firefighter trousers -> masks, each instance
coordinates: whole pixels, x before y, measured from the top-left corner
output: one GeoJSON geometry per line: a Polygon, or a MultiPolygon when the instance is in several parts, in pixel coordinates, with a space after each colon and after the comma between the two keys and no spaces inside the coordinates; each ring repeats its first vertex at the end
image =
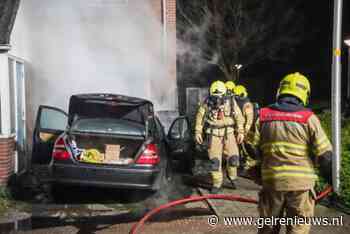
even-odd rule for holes
{"type": "MultiPolygon", "coordinates": [[[[293,191],[274,191],[270,189],[263,188],[259,194],[259,202],[258,206],[259,214],[261,218],[269,218],[273,217],[276,218],[285,217],[290,218],[290,222],[286,222],[286,234],[308,234],[310,231],[310,225],[305,224],[303,225],[294,225],[291,221],[293,219],[297,219],[294,217],[312,217],[314,214],[315,198],[315,194],[313,190],[293,191]]],[[[260,234],[279,234],[281,226],[277,222],[270,225],[265,225],[257,232],[260,234]]]]}
{"type": "Polygon", "coordinates": [[[221,137],[213,135],[209,136],[208,155],[212,166],[211,170],[211,175],[213,183],[213,187],[220,188],[223,184],[222,161],[222,157],[225,156],[226,158],[227,174],[230,179],[235,180],[237,176],[237,168],[239,165],[239,150],[236,141],[235,135],[233,132],[221,137]]]}

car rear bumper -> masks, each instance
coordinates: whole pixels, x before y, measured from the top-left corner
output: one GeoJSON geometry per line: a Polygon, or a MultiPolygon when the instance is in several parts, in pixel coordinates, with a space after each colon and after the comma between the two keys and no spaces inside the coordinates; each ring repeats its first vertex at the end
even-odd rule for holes
{"type": "Polygon", "coordinates": [[[86,186],[108,187],[115,188],[124,188],[149,189],[153,189],[155,183],[156,183],[158,176],[160,176],[160,168],[156,167],[144,168],[135,168],[137,167],[129,168],[108,167],[100,166],[80,165],[62,164],[54,164],[51,171],[52,173],[53,182],[64,184],[72,184],[86,186]]]}

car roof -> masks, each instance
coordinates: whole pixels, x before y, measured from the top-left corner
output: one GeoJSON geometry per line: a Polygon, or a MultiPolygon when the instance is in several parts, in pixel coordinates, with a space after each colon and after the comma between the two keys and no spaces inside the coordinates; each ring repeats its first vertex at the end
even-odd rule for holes
{"type": "Polygon", "coordinates": [[[153,103],[145,99],[123,95],[116,94],[102,93],[89,93],[87,94],[82,94],[72,95],[71,98],[72,99],[84,101],[84,100],[88,100],[105,101],[103,100],[109,101],[113,101],[113,102],[126,104],[135,105],[151,104],[153,103]]]}

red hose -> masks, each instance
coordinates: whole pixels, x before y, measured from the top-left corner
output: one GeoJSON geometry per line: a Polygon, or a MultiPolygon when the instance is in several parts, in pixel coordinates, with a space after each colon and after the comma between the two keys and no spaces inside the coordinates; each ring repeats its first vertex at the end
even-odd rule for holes
{"type": "Polygon", "coordinates": [[[317,195],[316,199],[316,203],[317,202],[325,197],[334,190],[333,189],[331,186],[329,186],[327,187],[317,195]]]}
{"type": "MultiPolygon", "coordinates": [[[[160,206],[150,211],[140,220],[134,225],[133,226],[130,232],[130,234],[136,234],[139,229],[143,226],[146,220],[147,220],[155,214],[161,211],[162,210],[175,206],[192,202],[196,202],[201,201],[207,199],[215,199],[224,200],[237,201],[246,203],[250,203],[257,204],[258,201],[255,199],[242,197],[238,195],[234,195],[214,194],[207,194],[209,195],[201,196],[193,196],[173,201],[166,204],[160,206]]],[[[317,195],[316,201],[318,201],[326,196],[331,192],[332,192],[332,187],[329,186],[317,195]]]]}

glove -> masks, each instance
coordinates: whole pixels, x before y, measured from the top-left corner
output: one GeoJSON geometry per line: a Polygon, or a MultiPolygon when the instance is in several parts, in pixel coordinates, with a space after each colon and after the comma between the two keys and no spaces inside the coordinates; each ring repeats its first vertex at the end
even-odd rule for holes
{"type": "Polygon", "coordinates": [[[237,144],[242,144],[244,139],[244,134],[240,133],[238,133],[236,140],[237,140],[237,144]]]}
{"type": "Polygon", "coordinates": [[[250,144],[245,144],[245,148],[246,150],[250,157],[251,156],[253,159],[258,160],[256,159],[261,159],[262,157],[261,158],[261,153],[259,149],[255,147],[250,144]]]}
{"type": "Polygon", "coordinates": [[[261,167],[260,165],[256,165],[254,166],[249,168],[247,171],[248,176],[257,184],[260,185],[262,185],[261,171],[261,167]]]}
{"type": "Polygon", "coordinates": [[[321,176],[324,178],[329,185],[332,185],[332,152],[328,151],[326,152],[320,156],[319,157],[319,167],[321,176]]]}
{"type": "Polygon", "coordinates": [[[202,134],[200,133],[196,133],[195,136],[196,143],[200,144],[200,146],[203,142],[202,134]]]}

